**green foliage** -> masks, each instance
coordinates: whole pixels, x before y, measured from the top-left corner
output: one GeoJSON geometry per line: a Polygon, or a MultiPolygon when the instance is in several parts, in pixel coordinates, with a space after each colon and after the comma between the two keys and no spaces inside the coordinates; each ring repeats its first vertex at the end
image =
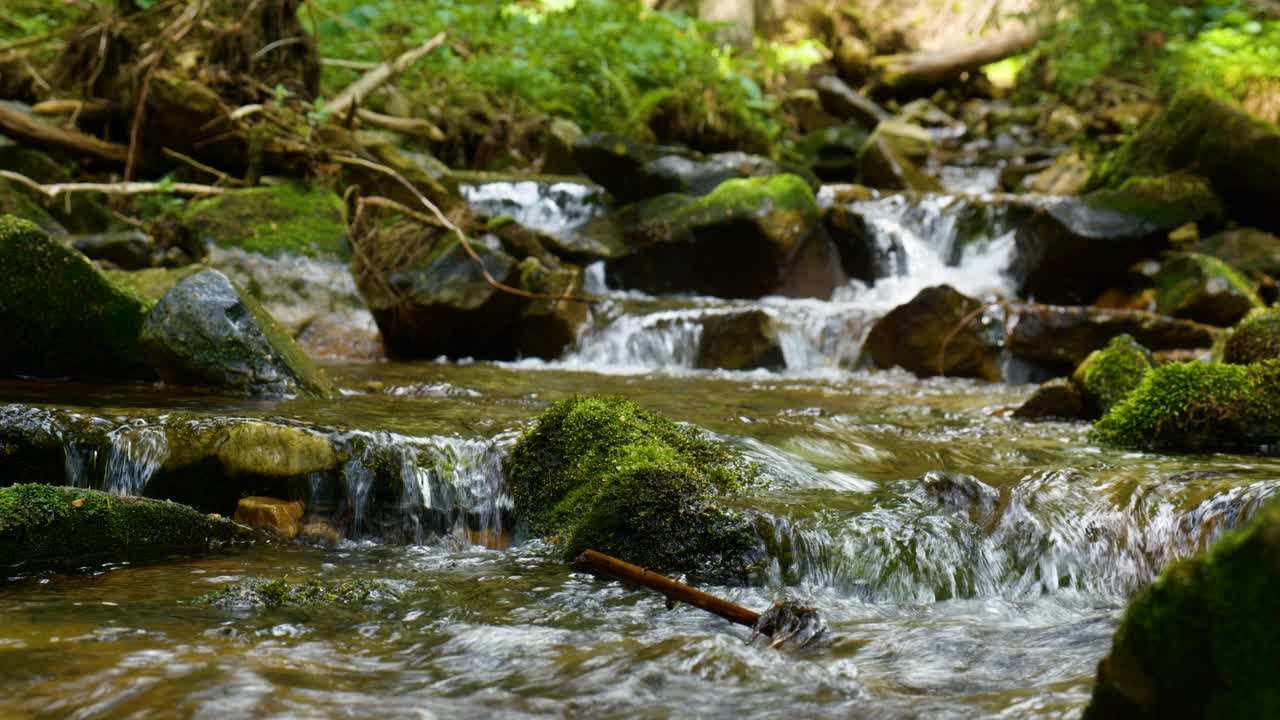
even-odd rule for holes
{"type": "MultiPolygon", "coordinates": [[[[444,30],[450,42],[398,81],[401,89],[437,109],[448,119],[461,120],[460,114],[539,114],[570,118],[588,132],[607,131],[648,139],[671,140],[702,139],[710,143],[765,148],[779,130],[777,106],[756,79],[762,61],[738,57],[710,40],[705,26],[681,14],[649,10],[637,1],[575,0],[514,3],[495,0],[322,0],[319,49],[327,57],[382,62],[444,30]]],[[[329,68],[324,82],[330,94],[355,78],[351,70],[329,68]]],[[[805,55],[802,48],[786,54],[789,61],[805,55]]]]}
{"type": "MultiPolygon", "coordinates": [[[[1103,74],[1169,93],[1190,82],[1224,89],[1239,98],[1248,89],[1250,82],[1259,77],[1280,78],[1280,21],[1258,19],[1254,6],[1246,0],[1068,0],[1069,17],[1055,24],[1053,33],[1041,49],[1052,58],[1056,88],[1070,96],[1103,74]]],[[[1053,2],[1049,6],[1055,12],[1061,5],[1053,2]]]]}

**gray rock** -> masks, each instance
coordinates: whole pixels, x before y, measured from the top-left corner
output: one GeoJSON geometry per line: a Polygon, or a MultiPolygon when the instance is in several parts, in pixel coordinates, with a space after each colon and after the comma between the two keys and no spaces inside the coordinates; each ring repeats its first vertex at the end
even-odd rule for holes
{"type": "Polygon", "coordinates": [[[72,239],[73,246],[91,259],[107,261],[124,270],[136,270],[152,267],[157,256],[157,251],[153,240],[143,232],[136,230],[102,233],[78,236],[72,239]]]}
{"type": "Polygon", "coordinates": [[[823,108],[829,113],[839,118],[852,121],[869,131],[874,129],[881,121],[890,117],[889,113],[878,106],[875,102],[855,91],[837,76],[829,75],[819,79],[815,84],[823,108]]]}
{"type": "Polygon", "coordinates": [[[299,394],[326,396],[331,389],[328,379],[258,303],[235,287],[222,273],[211,270],[196,274],[182,281],[166,294],[147,316],[143,324],[140,340],[147,361],[165,382],[212,387],[252,395],[276,395],[299,394]]]}

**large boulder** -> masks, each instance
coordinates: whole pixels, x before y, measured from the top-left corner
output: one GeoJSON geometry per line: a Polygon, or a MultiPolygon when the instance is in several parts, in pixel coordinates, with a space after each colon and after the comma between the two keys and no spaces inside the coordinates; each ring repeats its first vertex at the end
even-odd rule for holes
{"type": "Polygon", "coordinates": [[[1091,701],[1084,714],[1085,720],[1155,720],[1159,718],[1264,718],[1280,716],[1280,684],[1275,683],[1275,668],[1280,666],[1280,596],[1275,590],[1280,584],[1280,503],[1272,502],[1260,508],[1247,524],[1219,538],[1208,552],[1176,562],[1132,600],[1114,637],[1110,653],[1100,664],[1091,701]]]}
{"type": "Polygon", "coordinates": [[[137,340],[151,303],[103,274],[85,256],[54,241],[35,225],[11,216],[0,216],[0,334],[5,340],[0,350],[0,372],[40,376],[79,376],[125,379],[154,379],[154,372],[147,366],[137,340]]]}
{"type": "Polygon", "coordinates": [[[180,215],[179,225],[189,247],[198,247],[211,245],[226,248],[234,247],[272,257],[286,255],[350,257],[341,198],[324,188],[287,184],[238,190],[191,203],[180,215]]]}
{"type": "Polygon", "coordinates": [[[6,549],[1,564],[82,566],[85,562],[132,561],[145,556],[162,557],[173,551],[206,550],[231,541],[251,539],[252,532],[227,520],[198,512],[187,506],[164,501],[112,495],[92,490],[34,484],[23,484],[0,489],[0,547],[6,549]]]}
{"type": "Polygon", "coordinates": [[[191,276],[180,282],[161,299],[146,317],[138,340],[149,363],[165,382],[209,387],[254,395],[297,394],[327,396],[332,389],[327,377],[261,307],[255,300],[239,290],[220,272],[209,270],[191,276]]]}
{"type": "Polygon", "coordinates": [[[1233,214],[1251,222],[1261,222],[1266,229],[1277,230],[1273,206],[1280,193],[1280,127],[1254,117],[1226,97],[1199,86],[1181,91],[1165,109],[1099,167],[1091,181],[1093,187],[1118,187],[1127,179],[1137,177],[1158,177],[1177,171],[1206,177],[1223,197],[1233,214]]]}
{"type": "Polygon", "coordinates": [[[1087,414],[1091,419],[1101,417],[1137,386],[1149,371],[1155,367],[1150,352],[1128,335],[1121,335],[1112,339],[1105,347],[1090,354],[1076,369],[1072,376],[1072,382],[1078,387],[1085,402],[1087,414]]]}
{"type": "Polygon", "coordinates": [[[1231,331],[1223,347],[1222,360],[1227,363],[1238,364],[1248,364],[1273,359],[1280,359],[1280,309],[1271,308],[1252,312],[1231,331]]]}
{"type": "Polygon", "coordinates": [[[529,521],[532,532],[556,542],[567,560],[590,548],[657,571],[687,572],[695,576],[745,579],[760,560],[760,541],[745,514],[722,504],[728,497],[752,482],[755,471],[696,429],[674,423],[622,399],[578,396],[553,405],[524,433],[513,451],[510,477],[517,513],[529,521]]]}
{"type": "Polygon", "coordinates": [[[1000,328],[988,323],[979,313],[983,303],[965,296],[946,284],[923,289],[909,302],[895,308],[874,324],[864,343],[863,352],[877,368],[901,367],[923,377],[938,376],[969,377],[998,382],[1003,378],[1000,360],[1000,328]]]}
{"type": "Polygon", "coordinates": [[[1155,277],[1157,310],[1172,316],[1220,326],[1232,325],[1253,309],[1264,305],[1247,279],[1218,259],[1194,253],[1181,253],[1166,260],[1155,277]]]}
{"type": "Polygon", "coordinates": [[[1280,441],[1280,360],[1268,360],[1248,365],[1209,363],[1171,363],[1160,366],[1148,373],[1137,387],[1095,425],[1098,440],[1114,445],[1168,451],[1203,452],[1267,452],[1280,441]]]}
{"type": "Polygon", "coordinates": [[[695,364],[697,368],[744,370],[761,368],[777,370],[784,369],[786,365],[774,318],[763,310],[755,309],[720,313],[710,313],[699,318],[701,333],[695,364]]]}
{"type": "Polygon", "coordinates": [[[799,168],[789,167],[764,157],[735,152],[705,155],[682,148],[644,144],[614,135],[596,133],[581,138],[574,146],[574,158],[585,174],[595,182],[607,189],[618,204],[628,204],[670,193],[686,194],[697,197],[710,193],[723,183],[735,179],[770,176],[787,172],[806,174],[806,181],[815,188],[818,181],[799,168]]]}
{"type": "Polygon", "coordinates": [[[1013,356],[1032,364],[1054,372],[1069,373],[1092,352],[1103,348],[1115,337],[1128,334],[1143,346],[1152,350],[1200,349],[1212,346],[1222,332],[1214,327],[1140,310],[1044,305],[1027,303],[1009,305],[1009,332],[1005,346],[1013,356]]]}
{"type": "Polygon", "coordinates": [[[843,280],[834,248],[822,228],[815,198],[805,180],[792,174],[727,181],[703,198],[667,194],[621,210],[616,218],[629,253],[608,263],[605,270],[612,286],[658,293],[690,292],[729,298],[753,298],[771,294],[827,298],[843,280]]]}
{"type": "Polygon", "coordinates": [[[1095,209],[1112,210],[1139,218],[1157,227],[1172,229],[1188,223],[1220,221],[1225,211],[1221,201],[1208,183],[1201,178],[1185,174],[1174,174],[1163,177],[1135,177],[1125,180],[1119,187],[1094,190],[1086,196],[1086,203],[1095,209]]]}
{"type": "Polygon", "coordinates": [[[856,160],[857,166],[857,182],[876,189],[930,192],[939,192],[943,189],[941,183],[920,169],[909,159],[903,155],[887,135],[878,131],[872,134],[859,152],[856,160]]]}

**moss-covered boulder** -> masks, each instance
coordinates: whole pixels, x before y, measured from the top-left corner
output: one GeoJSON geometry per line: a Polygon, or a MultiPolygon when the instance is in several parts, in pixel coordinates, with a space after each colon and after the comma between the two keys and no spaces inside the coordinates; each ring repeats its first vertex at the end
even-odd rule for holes
{"type": "Polygon", "coordinates": [[[1103,188],[1090,193],[1083,200],[1092,207],[1121,212],[1138,217],[1156,226],[1164,228],[1175,228],[1188,223],[1220,220],[1224,213],[1223,204],[1207,181],[1201,178],[1185,174],[1175,174],[1164,177],[1134,177],[1127,179],[1117,188],[1103,188]]]}
{"type": "Polygon", "coordinates": [[[1092,699],[1083,716],[1088,720],[1155,720],[1159,718],[1280,718],[1280,684],[1275,683],[1275,672],[1280,663],[1280,592],[1280,503],[1272,502],[1260,509],[1246,525],[1221,537],[1207,553],[1177,562],[1130,602],[1107,657],[1100,664],[1092,699]]]}
{"type": "Polygon", "coordinates": [[[1264,305],[1247,279],[1217,258],[1193,253],[1180,253],[1166,260],[1155,277],[1157,311],[1165,314],[1218,326],[1232,325],[1253,309],[1264,305]]]}
{"type": "Polygon", "coordinates": [[[0,372],[42,376],[72,375],[103,378],[150,379],[155,375],[145,362],[137,339],[150,303],[127,288],[109,279],[81,254],[54,241],[34,224],[9,216],[0,216],[0,337],[5,338],[0,350],[0,372]]]}
{"type": "Polygon", "coordinates": [[[1203,452],[1229,451],[1246,452],[1273,452],[1280,440],[1280,360],[1269,360],[1249,365],[1236,365],[1213,363],[1169,363],[1150,371],[1133,391],[1113,407],[1094,427],[1099,441],[1120,446],[1172,451],[1203,452]]]}
{"type": "Polygon", "coordinates": [[[170,502],[131,497],[121,497],[91,490],[35,484],[23,484],[0,489],[0,547],[5,548],[0,564],[82,564],[86,562],[131,559],[141,553],[169,550],[197,550],[253,536],[248,529],[223,519],[206,515],[186,506],[170,502]]]}
{"type": "Polygon", "coordinates": [[[875,367],[884,369],[901,367],[921,377],[943,376],[970,377],[998,383],[1003,376],[1000,364],[1000,344],[1002,332],[999,327],[974,314],[983,306],[981,302],[960,293],[947,284],[923,289],[907,304],[896,307],[873,325],[863,345],[863,352],[875,367]]]}
{"type": "Polygon", "coordinates": [[[943,189],[939,181],[923,171],[900,152],[889,137],[878,131],[870,136],[859,152],[856,159],[857,174],[856,181],[861,184],[878,189],[930,192],[938,192],[943,189]]]}
{"type": "Polygon", "coordinates": [[[1276,196],[1280,196],[1280,127],[1252,116],[1224,95],[1202,87],[1192,87],[1179,93],[1168,106],[1098,168],[1090,182],[1092,187],[1118,187],[1127,179],[1137,177],[1158,177],[1177,172],[1184,172],[1205,177],[1224,198],[1234,214],[1275,224],[1273,208],[1276,196]]]}
{"type": "Polygon", "coordinates": [[[1105,348],[1093,352],[1077,367],[1072,377],[1073,383],[1079,388],[1084,399],[1089,417],[1098,418],[1107,412],[1137,386],[1149,371],[1155,367],[1149,350],[1139,344],[1130,335],[1121,335],[1112,339],[1105,348]]]}
{"type": "Polygon", "coordinates": [[[511,481],[518,514],[527,519],[533,532],[556,541],[567,559],[589,548],[659,571],[684,571],[700,576],[745,578],[759,558],[759,540],[744,514],[720,503],[752,481],[754,470],[694,428],[683,426],[620,398],[576,397],[552,405],[522,436],[512,455],[511,481]]]}
{"type": "Polygon", "coordinates": [[[1065,420],[1086,419],[1087,413],[1084,398],[1078,386],[1070,378],[1055,378],[1040,385],[1032,395],[1013,412],[1013,417],[1021,420],[1032,421],[1065,420]]]}
{"type": "Polygon", "coordinates": [[[1252,312],[1231,331],[1223,346],[1222,357],[1223,362],[1235,364],[1248,364],[1273,359],[1280,359],[1280,309],[1271,308],[1252,312]]]}
{"type": "Polygon", "coordinates": [[[695,198],[684,195],[665,195],[622,209],[617,218],[629,252],[607,264],[606,271],[612,286],[658,293],[689,292],[732,298],[750,298],[773,294],[827,298],[842,279],[834,249],[821,226],[818,205],[807,182],[794,174],[726,181],[705,197],[695,198]]]}
{"type": "Polygon", "coordinates": [[[1200,240],[1195,247],[1195,252],[1216,257],[1231,267],[1251,276],[1257,273],[1273,276],[1280,276],[1280,237],[1264,231],[1246,227],[1228,230],[1208,236],[1200,240]]]}
{"type": "Polygon", "coordinates": [[[332,388],[326,376],[253,298],[242,292],[219,272],[207,269],[181,281],[160,300],[147,316],[139,334],[139,341],[149,363],[163,380],[170,383],[210,387],[231,392],[255,395],[298,395],[327,396],[332,388]]]}
{"type": "Polygon", "coordinates": [[[341,198],[324,188],[287,184],[238,190],[191,203],[181,214],[180,223],[181,230],[198,245],[215,245],[221,247],[235,247],[273,257],[290,254],[310,257],[325,255],[348,259],[350,254],[341,198]]]}

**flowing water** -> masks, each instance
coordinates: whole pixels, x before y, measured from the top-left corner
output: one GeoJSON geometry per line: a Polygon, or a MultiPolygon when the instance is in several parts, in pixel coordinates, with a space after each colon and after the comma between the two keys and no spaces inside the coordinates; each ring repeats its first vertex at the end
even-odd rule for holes
{"type": "Polygon", "coordinates": [[[773,299],[747,303],[614,292],[578,345],[557,362],[337,364],[328,368],[345,392],[335,401],[252,401],[182,395],[155,389],[0,382],[0,420],[26,419],[65,445],[65,476],[50,480],[140,494],[171,451],[165,429],[264,419],[328,436],[351,457],[337,472],[310,479],[342,499],[345,539],[336,549],[269,543],[143,566],[89,566],[71,575],[12,571],[0,587],[0,717],[450,717],[462,712],[497,717],[975,717],[1078,717],[1124,603],[1172,559],[1204,547],[1280,487],[1280,461],[1264,458],[1130,453],[1094,446],[1084,424],[1023,424],[1008,415],[1032,388],[857,370],[857,348],[870,320],[926,285],[949,280],[976,294],[1005,293],[1010,241],[999,229],[959,248],[947,217],[953,200],[937,197],[909,209],[883,199],[868,209],[895,273],[871,287],[851,283],[831,302],[773,299]],[[688,607],[667,608],[658,596],[572,571],[547,544],[524,538],[505,489],[501,466],[520,429],[550,403],[579,392],[618,393],[671,417],[700,425],[765,468],[770,483],[739,502],[755,516],[773,561],[768,580],[757,586],[705,588],[754,609],[786,596],[816,605],[838,638],[830,649],[795,654],[750,644],[748,631],[688,607]],[[191,600],[228,583],[255,576],[384,581],[395,593],[362,606],[222,611],[191,600]],[[759,308],[775,320],[783,366],[739,372],[695,369],[702,315],[759,308]],[[385,519],[367,511],[373,453],[394,454],[402,481],[401,542],[384,542],[385,519]],[[63,432],[70,418],[106,433],[108,457],[95,457],[63,432]]]}

